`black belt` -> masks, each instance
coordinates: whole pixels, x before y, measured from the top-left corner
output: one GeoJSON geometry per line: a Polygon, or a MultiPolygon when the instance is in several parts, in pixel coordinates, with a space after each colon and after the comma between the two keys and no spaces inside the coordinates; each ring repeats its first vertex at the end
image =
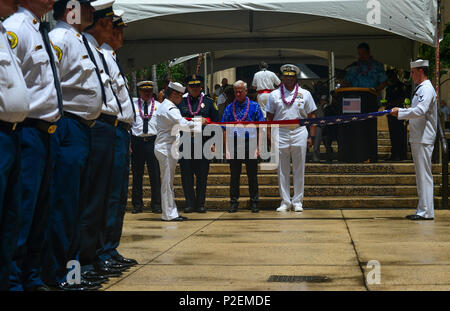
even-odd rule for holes
{"type": "Polygon", "coordinates": [[[111,125],[115,127],[118,125],[119,121],[117,120],[117,116],[108,115],[103,113],[96,119],[98,120],[106,123],[111,125]]]}
{"type": "Polygon", "coordinates": [[[145,142],[150,142],[155,140],[156,139],[156,135],[152,135],[152,136],[143,137],[137,136],[132,136],[132,137],[145,142]]]}
{"type": "Polygon", "coordinates": [[[92,128],[95,125],[96,121],[97,120],[87,120],[75,114],[68,112],[64,111],[64,117],[66,117],[75,120],[88,127],[88,128],[92,128]]]}
{"type": "Polygon", "coordinates": [[[27,118],[23,121],[22,126],[25,127],[33,127],[45,133],[51,134],[55,133],[56,129],[57,129],[57,125],[51,122],[46,121],[38,119],[31,118],[27,118]]]}
{"type": "Polygon", "coordinates": [[[125,130],[125,131],[129,131],[131,128],[132,127],[131,124],[121,121],[118,121],[118,125],[117,126],[125,130]]]}
{"type": "Polygon", "coordinates": [[[20,123],[16,122],[13,122],[13,123],[0,120],[0,130],[6,132],[11,132],[15,131],[20,123]]]}

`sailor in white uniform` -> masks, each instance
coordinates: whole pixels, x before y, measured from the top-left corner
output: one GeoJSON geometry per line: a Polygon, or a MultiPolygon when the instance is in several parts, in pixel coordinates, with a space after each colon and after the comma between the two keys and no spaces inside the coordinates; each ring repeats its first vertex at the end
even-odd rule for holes
{"type": "MultiPolygon", "coordinates": [[[[187,219],[187,217],[181,216],[178,213],[174,198],[174,188],[173,184],[176,167],[178,160],[174,155],[174,149],[178,150],[178,147],[172,148],[180,136],[179,131],[175,126],[180,126],[182,130],[190,131],[197,123],[193,121],[188,121],[182,117],[177,105],[181,102],[185,89],[180,83],[174,82],[170,82],[167,92],[167,97],[162,103],[156,114],[157,130],[158,128],[157,137],[155,143],[155,155],[158,160],[161,172],[161,195],[162,221],[182,221],[187,219]]],[[[204,124],[206,119],[202,118],[204,124]]]]}
{"type": "Polygon", "coordinates": [[[264,117],[266,117],[266,112],[265,107],[267,103],[269,95],[273,91],[275,87],[280,85],[281,81],[276,74],[268,69],[268,64],[262,61],[259,65],[260,72],[255,73],[252,83],[252,87],[257,89],[257,101],[260,106],[263,113],[264,117]]]}
{"type": "MultiPolygon", "coordinates": [[[[293,129],[287,127],[283,127],[272,129],[275,133],[272,137],[276,138],[272,143],[278,144],[279,150],[279,163],[278,167],[279,189],[282,200],[281,206],[276,211],[281,212],[289,211],[292,208],[295,212],[303,212],[304,182],[305,163],[307,147],[312,146],[312,141],[314,140],[316,128],[312,125],[309,136],[306,126],[301,126],[293,129]],[[290,168],[291,158],[292,162],[294,189],[294,195],[291,201],[290,190],[290,168]]],[[[294,65],[288,64],[282,66],[280,69],[282,73],[282,83],[279,89],[275,90],[270,94],[266,108],[267,120],[290,120],[311,118],[315,118],[314,112],[317,108],[310,92],[299,87],[297,83],[297,77],[300,72],[299,68],[294,65]]]]}
{"type": "Polygon", "coordinates": [[[437,129],[437,114],[436,93],[434,88],[428,77],[428,68],[429,64],[428,60],[419,60],[411,63],[411,77],[417,86],[414,93],[412,100],[411,108],[405,109],[396,107],[392,109],[391,115],[398,117],[399,120],[409,120],[411,149],[415,167],[417,188],[418,195],[419,199],[417,209],[414,215],[408,215],[407,218],[411,220],[434,220],[433,186],[432,163],[431,161],[437,129]]]}

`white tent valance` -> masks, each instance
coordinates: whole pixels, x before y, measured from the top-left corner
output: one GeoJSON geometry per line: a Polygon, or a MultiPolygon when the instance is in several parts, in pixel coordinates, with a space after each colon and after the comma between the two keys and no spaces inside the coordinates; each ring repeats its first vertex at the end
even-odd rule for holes
{"type": "Polygon", "coordinates": [[[187,0],[116,0],[114,8],[125,10],[124,20],[130,24],[125,33],[125,46],[119,54],[128,70],[169,59],[201,52],[246,49],[280,48],[285,49],[307,49],[327,51],[332,50],[339,56],[354,57],[356,45],[360,42],[367,42],[371,45],[374,56],[382,62],[397,66],[407,67],[414,50],[414,41],[434,45],[437,14],[437,0],[271,0],[245,1],[187,0]]]}

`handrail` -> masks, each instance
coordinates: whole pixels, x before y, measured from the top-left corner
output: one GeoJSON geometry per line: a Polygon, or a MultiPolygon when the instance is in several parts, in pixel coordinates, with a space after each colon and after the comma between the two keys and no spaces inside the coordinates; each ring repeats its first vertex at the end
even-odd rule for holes
{"type": "Polygon", "coordinates": [[[448,180],[448,165],[449,161],[448,150],[448,146],[444,130],[442,124],[442,120],[440,111],[438,111],[438,119],[437,123],[438,127],[438,134],[441,145],[441,157],[442,179],[441,185],[442,205],[442,209],[448,209],[448,185],[449,187],[448,180]]]}

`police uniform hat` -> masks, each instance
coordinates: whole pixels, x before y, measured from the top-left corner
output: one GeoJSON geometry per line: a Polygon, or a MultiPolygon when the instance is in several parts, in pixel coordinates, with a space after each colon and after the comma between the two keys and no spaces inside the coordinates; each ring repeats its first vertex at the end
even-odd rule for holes
{"type": "Polygon", "coordinates": [[[184,93],[186,88],[181,84],[177,82],[170,82],[168,86],[170,88],[181,93],[184,93]]]}
{"type": "Polygon", "coordinates": [[[426,60],[419,59],[415,61],[410,63],[411,68],[412,68],[429,67],[429,62],[430,61],[426,60]]]}
{"type": "Polygon", "coordinates": [[[94,16],[94,20],[97,20],[101,18],[112,17],[113,19],[114,15],[113,6],[115,0],[97,0],[91,4],[94,8],[95,9],[94,16]]]}
{"type": "Polygon", "coordinates": [[[124,11],[122,10],[114,10],[113,24],[114,28],[123,27],[127,27],[127,24],[123,21],[122,17],[124,13],[124,11]]]}
{"type": "Polygon", "coordinates": [[[186,77],[185,81],[187,85],[187,86],[192,87],[196,87],[201,86],[203,81],[203,77],[195,74],[191,75],[188,75],[190,76],[186,77]]]}
{"type": "Polygon", "coordinates": [[[298,76],[300,72],[300,69],[296,66],[292,64],[286,64],[282,66],[281,65],[280,70],[283,76],[298,76]]]}
{"type": "Polygon", "coordinates": [[[151,90],[149,89],[153,90],[153,82],[151,81],[142,81],[138,83],[137,82],[137,86],[139,89],[146,90],[151,90]]]}

